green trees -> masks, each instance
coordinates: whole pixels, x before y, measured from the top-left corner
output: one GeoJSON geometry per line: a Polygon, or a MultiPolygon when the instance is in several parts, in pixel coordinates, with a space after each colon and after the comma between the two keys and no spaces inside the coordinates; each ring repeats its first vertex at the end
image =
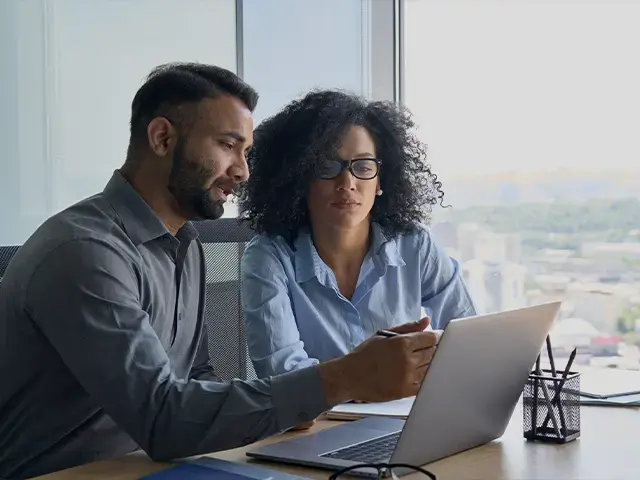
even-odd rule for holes
{"type": "Polygon", "coordinates": [[[640,199],[630,198],[631,199],[612,200],[600,199],[579,203],[559,202],[473,207],[461,210],[451,209],[446,211],[448,220],[459,222],[467,221],[487,224],[494,230],[498,232],[511,232],[534,231],[548,233],[571,234],[582,234],[592,232],[617,231],[626,237],[633,229],[640,229],[640,199]]]}

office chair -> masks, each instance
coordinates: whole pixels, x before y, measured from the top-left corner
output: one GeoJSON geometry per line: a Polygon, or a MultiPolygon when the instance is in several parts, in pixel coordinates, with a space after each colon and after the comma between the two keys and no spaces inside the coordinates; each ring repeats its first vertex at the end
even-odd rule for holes
{"type": "Polygon", "coordinates": [[[205,312],[210,362],[217,376],[224,380],[236,378],[245,380],[258,378],[256,374],[247,350],[240,286],[240,262],[246,244],[255,234],[246,223],[234,218],[222,218],[217,220],[194,222],[203,246],[207,273],[206,290],[206,308],[205,312]]]}
{"type": "MultiPolygon", "coordinates": [[[[249,357],[246,342],[240,287],[240,262],[246,243],[255,235],[246,223],[234,218],[223,218],[211,221],[194,222],[203,246],[207,273],[206,292],[206,308],[205,312],[210,362],[217,376],[225,380],[236,378],[245,380],[258,378],[249,357]]],[[[18,250],[20,246],[0,246],[0,282],[12,257],[18,250]]]]}
{"type": "Polygon", "coordinates": [[[0,283],[3,276],[12,258],[18,250],[20,246],[0,246],[0,283]]]}

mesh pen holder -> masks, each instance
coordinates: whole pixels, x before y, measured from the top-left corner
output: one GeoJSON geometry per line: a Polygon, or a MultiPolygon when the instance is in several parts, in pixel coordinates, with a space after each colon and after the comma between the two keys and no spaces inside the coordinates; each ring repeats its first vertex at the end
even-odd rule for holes
{"type": "Polygon", "coordinates": [[[523,425],[524,437],[528,440],[564,444],[576,439],[580,436],[580,373],[571,371],[564,379],[559,374],[554,377],[551,370],[544,369],[539,376],[534,370],[529,376],[523,394],[523,425]]]}

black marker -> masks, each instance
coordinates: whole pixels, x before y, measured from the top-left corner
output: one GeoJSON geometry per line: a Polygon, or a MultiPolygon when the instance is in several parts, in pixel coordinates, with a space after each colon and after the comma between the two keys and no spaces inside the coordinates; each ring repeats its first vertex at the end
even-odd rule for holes
{"type": "Polygon", "coordinates": [[[376,336],[377,335],[390,338],[393,337],[399,336],[401,334],[387,330],[379,330],[376,332],[376,336]]]}

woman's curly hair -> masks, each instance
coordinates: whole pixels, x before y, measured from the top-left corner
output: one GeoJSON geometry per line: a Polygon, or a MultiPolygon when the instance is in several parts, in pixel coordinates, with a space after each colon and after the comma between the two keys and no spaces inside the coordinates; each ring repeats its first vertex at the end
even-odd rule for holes
{"type": "Polygon", "coordinates": [[[382,161],[379,177],[383,195],[375,199],[370,218],[379,224],[386,235],[392,237],[413,231],[419,223],[429,220],[433,205],[443,200],[442,186],[426,161],[426,148],[412,133],[415,125],[408,110],[391,102],[374,101],[370,102],[356,95],[336,90],[323,90],[310,92],[304,97],[289,104],[280,112],[261,123],[254,133],[254,145],[247,156],[251,177],[238,191],[239,208],[257,232],[272,236],[281,235],[292,243],[301,228],[310,225],[306,200],[311,182],[315,180],[318,166],[322,159],[335,154],[349,126],[356,125],[366,128],[374,140],[377,158],[382,161]]]}

